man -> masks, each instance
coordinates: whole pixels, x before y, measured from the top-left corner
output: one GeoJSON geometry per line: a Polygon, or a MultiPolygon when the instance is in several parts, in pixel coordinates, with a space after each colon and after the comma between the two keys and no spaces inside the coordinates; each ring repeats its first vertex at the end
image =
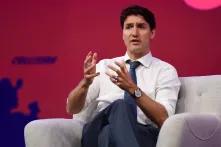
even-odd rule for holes
{"type": "Polygon", "coordinates": [[[86,124],[83,131],[82,146],[85,147],[111,147],[109,146],[118,147],[152,147],[156,145],[157,138],[159,130],[163,123],[170,115],[174,114],[180,83],[175,68],[169,64],[152,56],[150,50],[150,44],[155,35],[155,31],[156,25],[154,16],[152,12],[145,8],[140,6],[131,6],[122,11],[120,19],[123,32],[123,39],[127,50],[125,55],[121,57],[117,57],[113,59],[107,59],[101,60],[97,65],[97,53],[89,52],[84,61],[84,77],[73,91],[68,95],[67,111],[72,114],[78,113],[96,100],[98,102],[97,109],[97,114],[92,121],[86,124]]]}

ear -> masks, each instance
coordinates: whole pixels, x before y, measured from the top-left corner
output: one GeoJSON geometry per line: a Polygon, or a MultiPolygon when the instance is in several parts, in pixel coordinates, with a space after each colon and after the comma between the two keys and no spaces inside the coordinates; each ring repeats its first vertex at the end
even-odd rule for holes
{"type": "Polygon", "coordinates": [[[124,31],[123,29],[121,35],[122,33],[122,38],[124,42],[125,37],[124,39],[124,31]]]}
{"type": "Polygon", "coordinates": [[[156,31],[154,28],[151,32],[151,37],[149,38],[153,39],[155,37],[156,31]]]}

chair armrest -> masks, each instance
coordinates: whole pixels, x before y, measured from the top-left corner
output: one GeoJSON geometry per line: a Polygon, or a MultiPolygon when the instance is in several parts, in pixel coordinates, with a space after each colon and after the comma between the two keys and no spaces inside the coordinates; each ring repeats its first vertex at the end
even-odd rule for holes
{"type": "Polygon", "coordinates": [[[177,114],[168,118],[164,123],[160,131],[156,147],[197,147],[195,146],[206,147],[211,146],[216,147],[220,147],[221,145],[221,120],[219,115],[213,114],[197,114],[187,113],[183,113],[181,114],[177,114]]]}
{"type": "Polygon", "coordinates": [[[43,119],[41,120],[36,120],[29,123],[25,126],[25,141],[26,147],[81,147],[81,139],[83,124],[79,121],[72,119],[43,119]]]}

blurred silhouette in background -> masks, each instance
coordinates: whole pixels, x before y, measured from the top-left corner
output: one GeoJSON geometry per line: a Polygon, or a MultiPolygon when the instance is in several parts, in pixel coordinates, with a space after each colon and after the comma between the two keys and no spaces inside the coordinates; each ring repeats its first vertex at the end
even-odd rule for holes
{"type": "Polygon", "coordinates": [[[33,120],[38,119],[38,114],[40,111],[37,102],[31,102],[28,107],[29,107],[30,112],[29,114],[25,114],[22,112],[12,112],[12,110],[18,107],[18,90],[22,89],[23,84],[23,80],[22,79],[18,79],[15,86],[13,86],[11,81],[7,78],[3,78],[1,79],[0,80],[0,135],[1,139],[0,143],[0,147],[25,147],[24,138],[24,126],[29,122],[33,120]]]}

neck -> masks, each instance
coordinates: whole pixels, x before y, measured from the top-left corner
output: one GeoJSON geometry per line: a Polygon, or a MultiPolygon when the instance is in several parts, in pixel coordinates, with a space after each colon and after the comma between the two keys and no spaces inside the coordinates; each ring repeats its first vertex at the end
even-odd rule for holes
{"type": "Polygon", "coordinates": [[[127,53],[130,58],[130,59],[135,60],[136,60],[144,56],[150,52],[148,51],[141,53],[132,53],[127,51],[127,53]]]}

